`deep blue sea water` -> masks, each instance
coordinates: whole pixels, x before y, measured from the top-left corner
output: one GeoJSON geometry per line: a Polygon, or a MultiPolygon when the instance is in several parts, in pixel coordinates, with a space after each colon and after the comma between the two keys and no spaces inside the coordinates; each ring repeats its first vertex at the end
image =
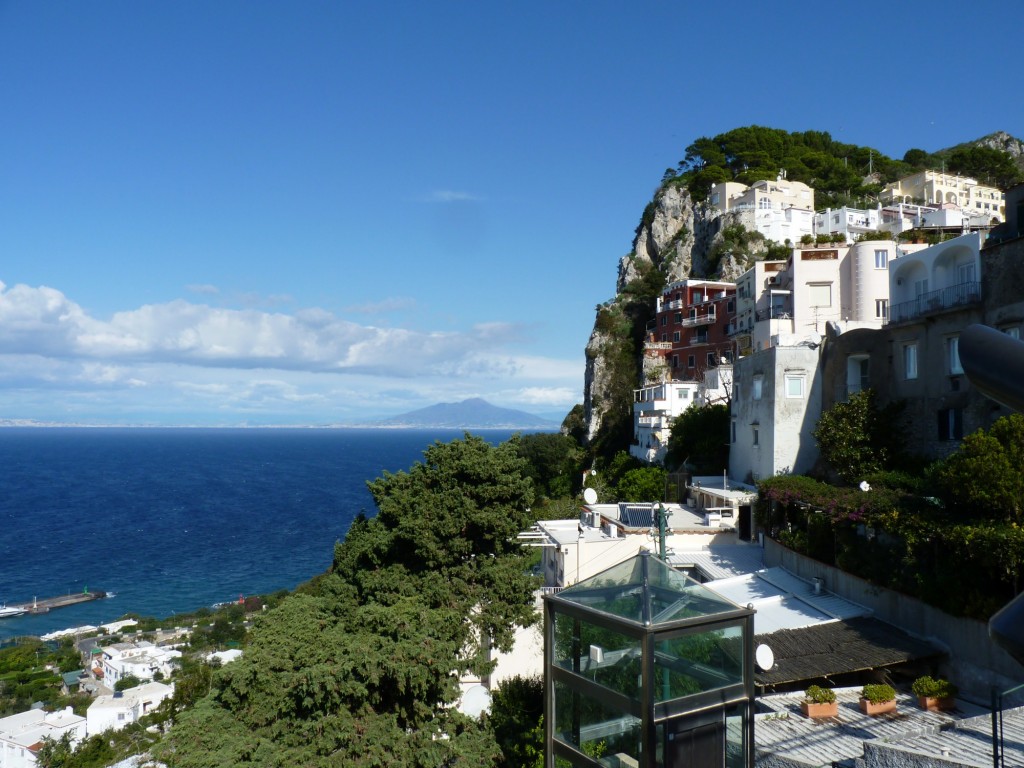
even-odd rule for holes
{"type": "MultiPolygon", "coordinates": [[[[86,589],[113,592],[115,597],[55,610],[47,614],[0,619],[0,639],[113,620],[128,612],[163,617],[247,595],[293,588],[330,566],[335,541],[342,539],[356,513],[376,514],[365,481],[412,466],[430,443],[463,437],[461,430],[0,428],[0,602],[17,603],[86,589]]],[[[487,430],[477,433],[494,444],[509,438],[512,431],[487,430]]]]}

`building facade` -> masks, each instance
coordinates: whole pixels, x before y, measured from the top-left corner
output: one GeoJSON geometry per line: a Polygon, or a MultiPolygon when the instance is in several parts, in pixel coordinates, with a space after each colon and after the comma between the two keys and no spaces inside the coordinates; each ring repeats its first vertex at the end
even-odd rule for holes
{"type": "Polygon", "coordinates": [[[736,310],[736,285],[730,282],[689,279],[668,284],[658,299],[653,327],[649,328],[644,357],[660,358],[665,378],[681,381],[695,381],[703,378],[703,371],[733,359],[733,343],[729,333],[736,310]]]}
{"type": "Polygon", "coordinates": [[[966,211],[1000,221],[1004,220],[1006,212],[1003,192],[997,188],[981,184],[973,178],[931,170],[925,170],[886,185],[880,196],[882,202],[905,203],[918,203],[940,206],[948,203],[958,206],[966,211]]]}

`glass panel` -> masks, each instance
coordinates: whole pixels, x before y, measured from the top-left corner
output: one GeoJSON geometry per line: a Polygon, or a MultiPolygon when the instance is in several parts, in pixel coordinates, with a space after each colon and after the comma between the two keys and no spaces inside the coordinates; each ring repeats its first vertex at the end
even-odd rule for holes
{"type": "Polygon", "coordinates": [[[641,687],[641,675],[642,669],[640,640],[556,613],[555,618],[555,663],[562,668],[576,673],[612,690],[638,700],[641,687]]]}
{"type": "Polygon", "coordinates": [[[735,610],[736,606],[652,556],[638,556],[560,592],[557,597],[598,611],[642,624],[650,621],[652,625],[697,616],[718,614],[735,610]]]}
{"type": "Polygon", "coordinates": [[[554,738],[562,742],[571,745],[605,765],[618,766],[623,763],[622,757],[641,763],[641,719],[579,694],[566,684],[556,684],[554,689],[555,703],[554,738]]]}
{"type": "Polygon", "coordinates": [[[725,764],[726,768],[746,768],[746,741],[747,731],[746,704],[738,704],[726,711],[726,745],[725,764]]]}
{"type": "Polygon", "coordinates": [[[662,702],[697,693],[743,683],[743,632],[741,624],[707,632],[694,633],[668,640],[657,641],[655,645],[655,701],[662,702]]]}

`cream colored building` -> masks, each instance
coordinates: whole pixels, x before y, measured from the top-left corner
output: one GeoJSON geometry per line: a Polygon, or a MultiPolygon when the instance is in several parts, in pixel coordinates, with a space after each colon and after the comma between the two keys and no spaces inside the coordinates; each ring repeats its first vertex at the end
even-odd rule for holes
{"type": "Polygon", "coordinates": [[[926,170],[887,185],[881,193],[882,202],[905,203],[921,202],[930,205],[954,204],[975,216],[981,215],[1002,221],[1005,217],[1005,202],[1003,192],[997,188],[983,185],[973,178],[936,171],[926,170]]]}
{"type": "MultiPolygon", "coordinates": [[[[785,266],[772,274],[767,273],[777,262],[760,264],[739,279],[738,286],[745,286],[755,304],[752,327],[743,327],[742,332],[750,336],[749,351],[753,353],[779,343],[796,344],[804,340],[819,341],[829,323],[838,323],[844,331],[856,328],[880,328],[887,322],[889,301],[889,263],[900,253],[895,242],[888,240],[860,241],[851,245],[835,245],[795,248],[785,266]]],[[[750,310],[742,305],[744,326],[750,326],[750,310]]]]}
{"type": "Polygon", "coordinates": [[[813,234],[814,204],[814,190],[803,182],[786,180],[783,172],[774,180],[760,180],[749,186],[734,182],[724,182],[713,186],[708,199],[712,207],[722,212],[737,212],[740,216],[740,221],[746,229],[759,232],[770,240],[783,244],[787,239],[795,243],[805,234],[813,234]]]}

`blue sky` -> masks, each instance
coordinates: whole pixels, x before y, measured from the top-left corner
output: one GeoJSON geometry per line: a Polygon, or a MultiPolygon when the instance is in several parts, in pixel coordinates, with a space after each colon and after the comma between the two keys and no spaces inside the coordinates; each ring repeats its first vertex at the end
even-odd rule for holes
{"type": "Polygon", "coordinates": [[[630,250],[633,231],[665,168],[677,164],[692,140],[748,124],[825,132],[897,157],[912,147],[934,150],[1000,130],[1024,136],[1016,79],[1014,7],[995,3],[888,5],[883,13],[822,3],[415,2],[122,2],[42,3],[0,2],[0,418],[95,424],[325,424],[377,417],[470,397],[546,415],[561,415],[582,398],[584,350],[597,304],[613,296],[617,260],[630,250]]]}

